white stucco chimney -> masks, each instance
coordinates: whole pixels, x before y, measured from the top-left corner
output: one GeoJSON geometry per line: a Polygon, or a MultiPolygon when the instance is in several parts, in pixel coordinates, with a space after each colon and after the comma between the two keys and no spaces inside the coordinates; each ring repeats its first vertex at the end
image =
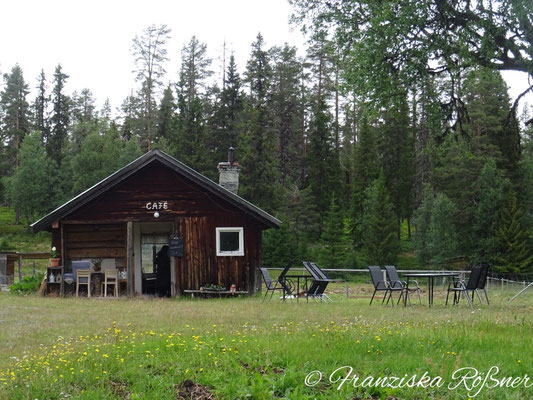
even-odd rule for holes
{"type": "Polygon", "coordinates": [[[231,146],[228,151],[228,162],[221,162],[218,164],[219,176],[219,185],[230,191],[236,195],[238,191],[239,181],[239,174],[241,169],[238,163],[234,161],[234,155],[235,149],[231,146]]]}

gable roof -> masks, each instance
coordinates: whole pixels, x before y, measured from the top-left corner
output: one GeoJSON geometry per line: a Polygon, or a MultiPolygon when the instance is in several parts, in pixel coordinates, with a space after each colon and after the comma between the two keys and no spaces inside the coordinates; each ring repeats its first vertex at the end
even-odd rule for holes
{"type": "Polygon", "coordinates": [[[160,150],[151,150],[80,194],[73,198],[31,225],[33,232],[36,232],[50,228],[53,222],[64,218],[131,176],[154,161],[158,161],[177,173],[195,182],[204,189],[215,195],[220,197],[252,217],[272,228],[279,228],[281,221],[246,200],[231,192],[186,165],[165,153],[160,150]]]}

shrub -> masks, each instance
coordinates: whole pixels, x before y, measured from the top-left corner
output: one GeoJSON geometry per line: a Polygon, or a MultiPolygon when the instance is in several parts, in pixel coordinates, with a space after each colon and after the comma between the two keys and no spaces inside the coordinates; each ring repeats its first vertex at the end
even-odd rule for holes
{"type": "Polygon", "coordinates": [[[25,294],[32,293],[38,291],[44,275],[43,273],[39,273],[34,276],[27,276],[23,277],[22,281],[14,284],[10,286],[10,292],[13,293],[25,294]]]}

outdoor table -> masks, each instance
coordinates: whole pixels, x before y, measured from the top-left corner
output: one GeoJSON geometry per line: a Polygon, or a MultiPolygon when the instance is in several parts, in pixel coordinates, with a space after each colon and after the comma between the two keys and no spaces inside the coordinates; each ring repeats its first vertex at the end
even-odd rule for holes
{"type": "MultiPolygon", "coordinates": [[[[297,285],[296,298],[298,303],[299,301],[300,283],[300,279],[305,279],[305,283],[304,288],[305,286],[305,292],[307,293],[308,286],[307,283],[307,279],[311,278],[312,280],[312,276],[310,275],[285,275],[286,278],[296,278],[297,280],[297,285]]],[[[284,301],[285,299],[285,294],[284,292],[283,299],[284,301]]]]}
{"type": "MultiPolygon", "coordinates": [[[[455,277],[461,274],[458,272],[441,272],[437,273],[407,273],[401,274],[407,278],[407,288],[409,284],[409,278],[428,278],[428,304],[430,308],[433,304],[434,284],[435,278],[446,277],[455,277]]],[[[407,300],[407,296],[404,296],[404,306],[406,306],[407,300]]]]}

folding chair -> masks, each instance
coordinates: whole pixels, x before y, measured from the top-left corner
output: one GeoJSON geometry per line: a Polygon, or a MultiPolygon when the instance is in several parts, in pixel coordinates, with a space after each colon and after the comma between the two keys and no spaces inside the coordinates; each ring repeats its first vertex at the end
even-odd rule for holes
{"type": "MultiPolygon", "coordinates": [[[[269,291],[272,292],[269,300],[271,300],[273,295],[276,290],[282,291],[283,295],[283,299],[285,299],[287,293],[290,294],[292,293],[289,285],[287,279],[282,279],[281,283],[279,278],[275,281],[272,280],[267,269],[265,268],[259,268],[263,278],[265,284],[266,290],[263,300],[264,301],[269,291]]],[[[284,271],[286,273],[285,268],[284,271]]]]}
{"type": "MultiPolygon", "coordinates": [[[[385,293],[383,298],[382,303],[383,304],[388,293],[387,305],[392,298],[392,293],[399,291],[401,292],[400,296],[402,296],[404,289],[402,284],[400,287],[396,286],[393,289],[387,280],[384,280],[382,271],[379,266],[368,266],[374,288],[374,292],[371,299],[370,304],[371,305],[373,301],[375,294],[379,291],[384,291],[385,293]]],[[[394,307],[394,303],[393,299],[391,303],[394,307]]]]}
{"type": "Polygon", "coordinates": [[[404,293],[405,295],[405,304],[409,299],[409,304],[411,305],[410,291],[411,292],[417,291],[418,295],[420,304],[422,304],[421,300],[420,289],[417,281],[413,280],[413,281],[416,286],[415,288],[411,288],[408,286],[406,281],[401,281],[398,274],[396,267],[392,265],[384,267],[386,271],[387,275],[389,279],[389,283],[390,287],[394,289],[399,287],[403,287],[404,291],[403,291],[398,299],[398,305],[404,293]]]}
{"type": "MultiPolygon", "coordinates": [[[[476,293],[478,293],[478,298],[479,296],[479,291],[483,289],[485,296],[488,306],[490,304],[489,301],[486,289],[486,284],[488,277],[488,273],[489,265],[487,264],[482,264],[482,266],[479,281],[476,289],[476,293]]],[[[480,300],[481,302],[481,298],[480,296],[480,300]]]]}
{"type": "Polygon", "coordinates": [[[329,278],[323,270],[314,262],[308,262],[310,267],[315,273],[318,278],[319,284],[316,291],[315,290],[314,296],[322,300],[326,299],[332,302],[333,301],[328,295],[324,293],[326,288],[330,282],[335,282],[335,280],[329,278]]]}
{"type": "Polygon", "coordinates": [[[446,305],[448,304],[448,300],[450,292],[454,292],[454,305],[459,303],[459,301],[461,294],[465,295],[471,308],[473,308],[472,301],[468,293],[470,290],[472,293],[472,298],[473,298],[475,290],[481,302],[481,298],[479,294],[476,290],[481,276],[482,266],[473,266],[467,283],[465,280],[454,281],[449,284],[447,294],[446,301],[446,305]]]}

